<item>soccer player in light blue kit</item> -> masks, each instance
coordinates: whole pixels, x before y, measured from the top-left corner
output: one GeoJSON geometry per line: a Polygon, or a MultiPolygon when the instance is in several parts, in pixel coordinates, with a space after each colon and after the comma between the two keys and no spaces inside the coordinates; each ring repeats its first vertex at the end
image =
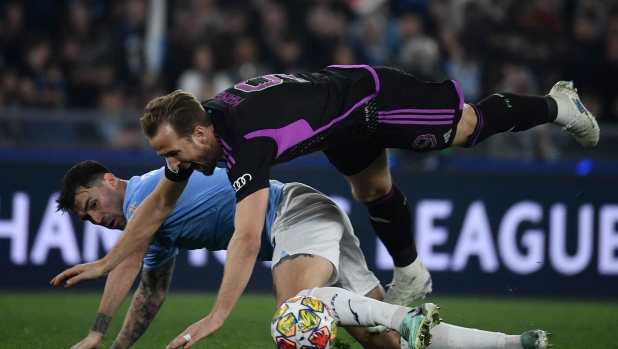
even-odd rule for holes
{"type": "MultiPolygon", "coordinates": [[[[340,325],[356,327],[348,330],[367,348],[398,348],[407,346],[407,340],[413,341],[412,347],[421,348],[429,344],[428,332],[438,321],[435,306],[429,303],[412,309],[380,302],[384,294],[379,282],[368,269],[347,216],[327,197],[311,188],[299,183],[282,184],[271,180],[269,199],[258,260],[271,260],[277,305],[297,294],[311,293],[333,309],[340,325]],[[405,340],[400,343],[399,334],[394,331],[374,336],[365,336],[365,329],[358,327],[379,325],[399,331],[405,340]]],[[[222,250],[227,248],[234,230],[234,214],[235,194],[229,184],[224,170],[218,169],[210,176],[193,174],[172,212],[149,243],[141,247],[109,274],[98,314],[88,336],[72,348],[99,348],[110,321],[128,292],[143,262],[142,280],[136,292],[122,328],[112,348],[128,348],[142,335],[157,313],[167,294],[178,249],[195,249],[222,250]]],[[[141,203],[155,188],[163,172],[159,169],[126,181],[117,178],[103,165],[94,161],[85,161],[75,166],[65,175],[60,196],[57,200],[59,210],[74,213],[84,220],[113,229],[123,229],[133,213],[141,203]]],[[[529,349],[547,347],[547,333],[539,330],[526,332],[521,336],[509,336],[502,334],[442,324],[430,330],[434,338],[430,348],[484,348],[529,349]]],[[[194,343],[189,336],[178,337],[175,341],[186,348],[194,343]]]]}

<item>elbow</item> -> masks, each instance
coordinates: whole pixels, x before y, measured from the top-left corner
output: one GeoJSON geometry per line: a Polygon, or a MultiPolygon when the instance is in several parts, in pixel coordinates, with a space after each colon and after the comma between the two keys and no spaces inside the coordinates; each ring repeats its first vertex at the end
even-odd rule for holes
{"type": "Polygon", "coordinates": [[[257,236],[251,235],[253,236],[247,236],[242,239],[242,244],[244,248],[245,253],[249,255],[256,255],[259,253],[261,246],[261,236],[258,234],[257,236]]]}
{"type": "Polygon", "coordinates": [[[248,252],[252,254],[250,255],[258,255],[259,252],[261,247],[261,242],[259,239],[256,241],[252,241],[247,247],[248,252]]]}

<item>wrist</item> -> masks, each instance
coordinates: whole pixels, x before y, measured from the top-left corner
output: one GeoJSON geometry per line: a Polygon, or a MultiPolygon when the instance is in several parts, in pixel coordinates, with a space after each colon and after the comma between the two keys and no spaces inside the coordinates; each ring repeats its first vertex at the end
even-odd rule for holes
{"type": "Polygon", "coordinates": [[[105,334],[91,330],[89,332],[89,337],[94,338],[98,338],[101,342],[105,334]]]}
{"type": "Polygon", "coordinates": [[[222,327],[224,323],[229,315],[230,312],[227,312],[220,309],[218,311],[215,307],[208,316],[210,319],[209,321],[218,328],[222,327]]]}
{"type": "Polygon", "coordinates": [[[90,330],[91,333],[96,333],[100,334],[101,337],[103,337],[111,321],[112,317],[103,313],[99,312],[96,317],[94,322],[90,330]]]}
{"type": "Polygon", "coordinates": [[[110,258],[108,254],[97,262],[93,262],[98,264],[98,266],[104,275],[109,275],[109,274],[114,268],[109,261],[110,258]]]}

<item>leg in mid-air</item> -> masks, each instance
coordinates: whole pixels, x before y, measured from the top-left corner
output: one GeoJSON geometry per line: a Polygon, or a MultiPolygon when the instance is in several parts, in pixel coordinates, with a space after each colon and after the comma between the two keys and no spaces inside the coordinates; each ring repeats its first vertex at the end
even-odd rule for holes
{"type": "Polygon", "coordinates": [[[572,133],[576,140],[585,147],[592,147],[596,145],[599,139],[600,129],[594,117],[583,105],[572,82],[561,81],[555,84],[547,96],[531,96],[505,92],[493,94],[476,104],[465,104],[461,119],[457,126],[457,131],[453,144],[465,147],[472,147],[492,135],[508,131],[517,132],[524,131],[536,126],[551,122],[572,133]]]}
{"type": "Polygon", "coordinates": [[[330,160],[346,177],[351,184],[354,198],[367,206],[371,224],[393,259],[395,267],[393,280],[385,298],[387,302],[403,305],[422,298],[433,290],[429,273],[418,258],[412,232],[411,214],[405,197],[391,180],[385,148],[403,148],[421,152],[445,149],[453,145],[471,147],[494,134],[508,131],[519,132],[550,122],[569,130],[581,144],[587,147],[596,145],[599,138],[599,128],[593,115],[583,106],[571,82],[558,82],[547,96],[527,96],[510,93],[502,93],[491,95],[477,104],[465,104],[461,91],[454,81],[435,83],[421,82],[413,76],[391,68],[376,68],[381,85],[377,100],[377,135],[367,141],[357,143],[338,151],[325,152],[330,160]],[[369,165],[366,159],[374,160],[369,165]],[[358,158],[364,156],[365,160],[358,158]]]}
{"type": "Polygon", "coordinates": [[[456,83],[449,81],[438,83],[421,82],[413,76],[396,69],[387,67],[375,67],[375,76],[379,81],[377,88],[377,96],[365,106],[367,123],[373,125],[371,138],[350,142],[343,147],[323,151],[328,159],[349,182],[355,199],[367,207],[371,224],[375,232],[393,259],[394,275],[384,301],[395,304],[408,305],[414,300],[423,299],[433,288],[431,276],[418,257],[412,229],[412,215],[406,197],[391,179],[386,148],[410,149],[420,152],[444,149],[451,146],[464,105],[462,96],[456,83]]]}

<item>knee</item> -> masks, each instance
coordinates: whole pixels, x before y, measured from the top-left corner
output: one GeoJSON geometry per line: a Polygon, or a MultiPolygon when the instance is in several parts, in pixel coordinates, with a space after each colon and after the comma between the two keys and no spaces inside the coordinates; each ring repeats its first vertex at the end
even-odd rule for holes
{"type": "Polygon", "coordinates": [[[375,288],[368,292],[365,296],[366,297],[374,299],[381,301],[384,300],[385,294],[386,294],[381,284],[378,284],[375,288]]]}
{"type": "Polygon", "coordinates": [[[355,199],[356,200],[361,203],[368,203],[379,199],[389,194],[392,188],[392,182],[388,176],[386,179],[372,181],[358,182],[351,183],[352,189],[352,193],[355,199]]]}
{"type": "Polygon", "coordinates": [[[468,104],[464,104],[464,107],[462,112],[462,116],[457,126],[456,134],[452,144],[454,146],[460,146],[465,144],[474,132],[478,122],[478,118],[476,112],[473,107],[468,104]]]}

